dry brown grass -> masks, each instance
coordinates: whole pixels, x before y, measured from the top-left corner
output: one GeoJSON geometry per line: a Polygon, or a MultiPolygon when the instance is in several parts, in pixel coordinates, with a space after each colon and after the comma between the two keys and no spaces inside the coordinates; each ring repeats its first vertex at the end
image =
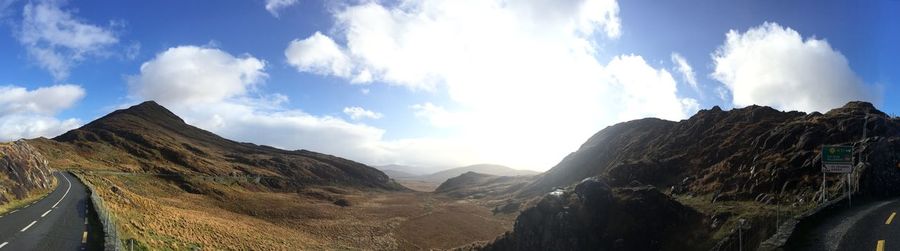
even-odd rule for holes
{"type": "Polygon", "coordinates": [[[153,250],[178,250],[196,247],[215,250],[319,250],[325,249],[356,250],[414,250],[455,247],[476,241],[490,240],[512,228],[513,216],[493,216],[489,209],[469,201],[458,201],[431,193],[362,191],[333,187],[310,188],[297,193],[277,193],[209,182],[194,184],[214,192],[209,195],[185,193],[174,183],[151,176],[129,176],[96,173],[85,175],[89,182],[93,183],[119,221],[120,239],[136,239],[140,247],[153,250]],[[340,207],[332,203],[337,197],[350,201],[351,207],[340,207]]]}

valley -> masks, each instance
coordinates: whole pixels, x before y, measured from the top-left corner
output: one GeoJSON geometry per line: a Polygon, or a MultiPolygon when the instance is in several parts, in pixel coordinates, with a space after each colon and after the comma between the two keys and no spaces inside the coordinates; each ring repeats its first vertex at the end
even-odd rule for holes
{"type": "Polygon", "coordinates": [[[332,186],[307,188],[291,193],[269,191],[255,184],[236,182],[219,182],[189,179],[192,186],[203,187],[204,193],[190,193],[181,189],[178,183],[151,175],[125,175],[85,171],[85,177],[98,187],[110,208],[120,219],[120,238],[136,240],[137,245],[149,249],[182,249],[196,247],[207,249],[255,249],[278,250],[315,249],[383,249],[396,250],[447,249],[477,241],[488,241],[511,228],[514,215],[495,215],[487,208],[470,201],[453,199],[439,195],[417,192],[365,191],[332,186]],[[343,207],[335,204],[335,197],[349,201],[349,206],[343,207]]]}
{"type": "Polygon", "coordinates": [[[302,150],[292,151],[231,141],[189,125],[157,103],[147,102],[113,113],[53,139],[40,138],[19,142],[41,154],[35,161],[48,163],[51,168],[76,172],[94,187],[95,193],[105,201],[106,209],[117,219],[118,241],[144,249],[240,249],[292,250],[343,249],[418,250],[428,249],[503,250],[624,248],[629,249],[729,250],[735,247],[758,248],[785,220],[817,208],[820,199],[834,200],[844,188],[839,177],[830,176],[824,193],[818,192],[817,148],[823,144],[856,144],[865,161],[853,176],[860,196],[894,195],[900,175],[894,168],[900,159],[895,152],[900,123],[867,103],[853,102],[824,114],[779,111],[757,106],[725,111],[715,107],[678,122],[644,119],[621,123],[600,131],[549,171],[537,174],[495,165],[473,165],[430,174],[409,175],[387,169],[395,178],[367,165],[329,155],[302,150]],[[864,129],[868,137],[857,142],[864,129]]]}
{"type": "Polygon", "coordinates": [[[900,70],[900,14],[900,0],[860,1],[718,1],[588,0],[552,1],[490,0],[360,0],[146,1],[0,0],[0,99],[0,251],[348,250],[451,251],[665,251],[900,250],[900,70]]]}

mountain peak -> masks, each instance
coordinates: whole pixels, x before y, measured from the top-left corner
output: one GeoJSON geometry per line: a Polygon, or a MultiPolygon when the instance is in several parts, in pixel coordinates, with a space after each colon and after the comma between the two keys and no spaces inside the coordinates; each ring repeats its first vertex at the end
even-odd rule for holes
{"type": "Polygon", "coordinates": [[[128,108],[115,111],[104,117],[98,120],[99,121],[121,115],[126,114],[140,117],[140,118],[151,121],[155,121],[165,123],[185,123],[182,119],[166,108],[151,100],[150,101],[146,101],[128,108]]]}
{"type": "Polygon", "coordinates": [[[142,102],[139,104],[132,107],[157,107],[165,109],[164,107],[163,107],[153,100],[150,100],[142,102]]]}
{"type": "Polygon", "coordinates": [[[839,108],[833,109],[827,113],[831,114],[840,113],[856,114],[860,115],[862,114],[883,115],[881,116],[887,115],[876,108],[872,103],[863,101],[852,101],[839,108]]]}

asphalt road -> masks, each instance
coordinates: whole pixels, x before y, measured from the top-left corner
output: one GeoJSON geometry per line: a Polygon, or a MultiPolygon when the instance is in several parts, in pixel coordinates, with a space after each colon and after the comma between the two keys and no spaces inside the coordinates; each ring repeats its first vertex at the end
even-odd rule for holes
{"type": "Polygon", "coordinates": [[[812,226],[810,230],[795,233],[804,236],[801,244],[792,248],[798,250],[874,250],[878,251],[889,250],[900,250],[900,198],[888,200],[870,201],[858,204],[846,209],[841,210],[812,226]]]}
{"type": "Polygon", "coordinates": [[[78,179],[67,173],[56,172],[54,175],[58,182],[57,188],[46,197],[32,204],[10,212],[0,217],[0,251],[7,250],[102,250],[102,231],[98,223],[96,215],[91,207],[87,188],[78,179]]]}

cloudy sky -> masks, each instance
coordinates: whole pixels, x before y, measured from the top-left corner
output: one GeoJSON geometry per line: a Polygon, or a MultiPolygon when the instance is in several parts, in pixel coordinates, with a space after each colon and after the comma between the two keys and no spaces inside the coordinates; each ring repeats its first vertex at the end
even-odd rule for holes
{"type": "Polygon", "coordinates": [[[619,122],[648,116],[678,121],[715,105],[728,109],[755,104],[771,106],[781,110],[826,111],[852,100],[869,100],[888,113],[900,113],[900,70],[900,19],[890,11],[900,9],[900,1],[831,2],[819,1],[783,1],[437,0],[363,1],[281,0],[186,1],[0,0],[0,140],[59,135],[116,109],[154,99],[194,125],[229,138],[290,149],[307,149],[341,156],[372,165],[397,164],[437,168],[492,162],[526,169],[547,170],[600,129],[619,122]]]}

